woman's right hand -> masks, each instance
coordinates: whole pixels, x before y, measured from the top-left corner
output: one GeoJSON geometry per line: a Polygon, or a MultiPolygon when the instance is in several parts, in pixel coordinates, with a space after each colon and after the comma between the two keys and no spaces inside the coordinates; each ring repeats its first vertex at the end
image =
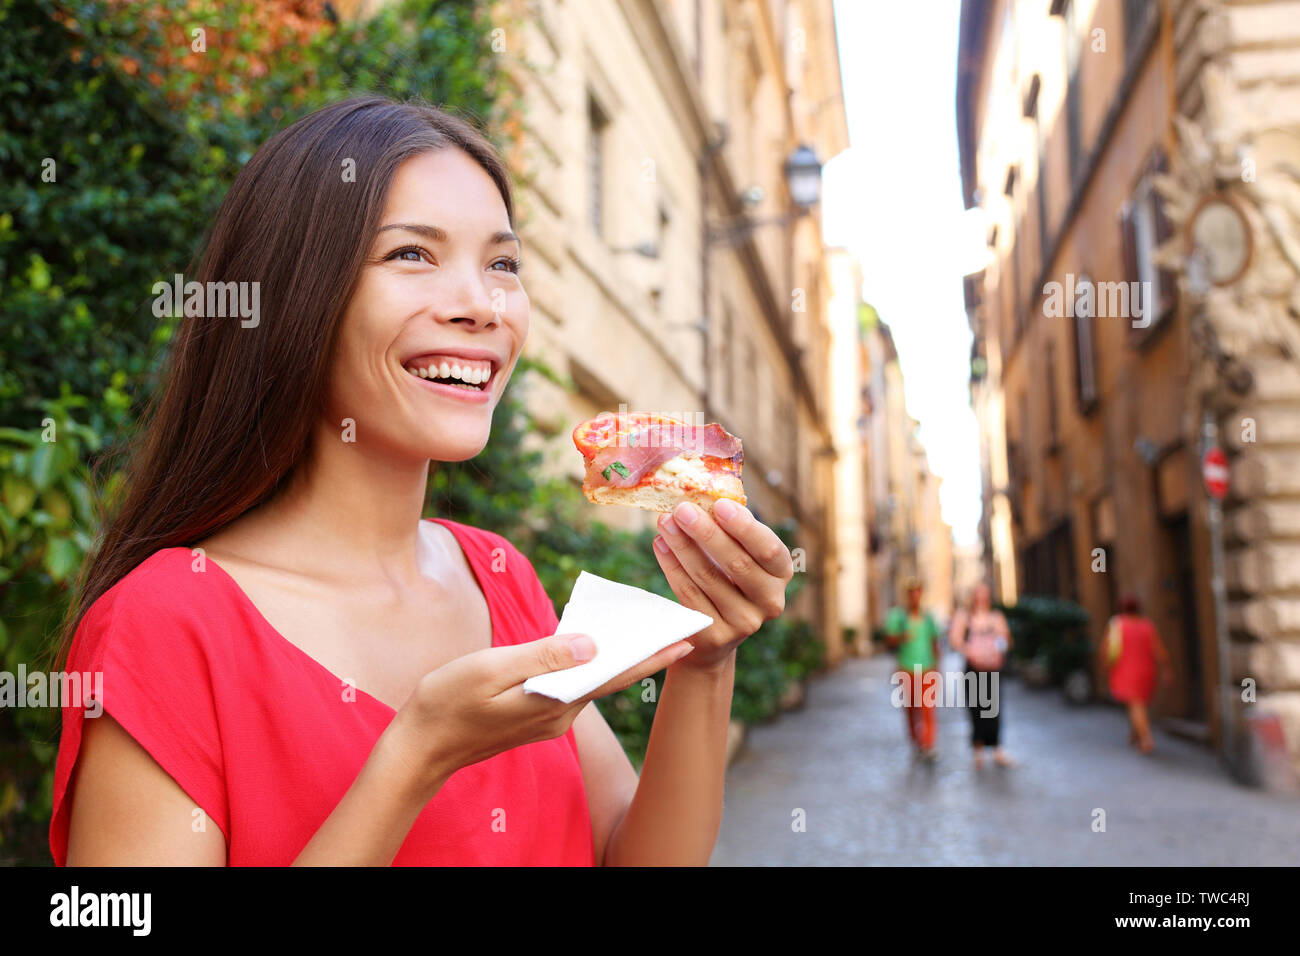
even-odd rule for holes
{"type": "Polygon", "coordinates": [[[587,702],[619,691],[667,667],[694,648],[686,641],[674,643],[588,694],[567,704],[542,694],[525,692],[521,684],[530,677],[583,664],[596,649],[588,635],[561,634],[518,645],[489,648],[462,656],[425,675],[396,714],[389,730],[396,735],[420,778],[416,783],[433,794],[453,772],[515,747],[563,735],[587,702]]]}

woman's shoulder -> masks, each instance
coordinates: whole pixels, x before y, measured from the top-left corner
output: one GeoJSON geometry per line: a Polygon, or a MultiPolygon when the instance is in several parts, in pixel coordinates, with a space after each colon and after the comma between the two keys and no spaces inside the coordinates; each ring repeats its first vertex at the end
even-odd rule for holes
{"type": "Polygon", "coordinates": [[[445,517],[431,516],[424,520],[446,526],[455,533],[457,537],[463,540],[468,539],[476,543],[487,541],[496,541],[509,543],[505,537],[495,532],[445,517]]]}
{"type": "Polygon", "coordinates": [[[167,643],[152,640],[158,634],[173,636],[179,633],[203,634],[214,625],[219,604],[213,600],[214,588],[219,587],[219,581],[202,554],[183,547],[170,547],[156,551],[113,584],[85,611],[77,630],[77,640],[84,643],[81,652],[102,655],[110,637],[127,634],[134,645],[167,647],[167,643]]]}
{"type": "Polygon", "coordinates": [[[491,573],[479,575],[480,582],[489,581],[496,585],[496,593],[515,603],[528,614],[549,621],[554,615],[554,606],[528,556],[502,534],[448,519],[428,519],[444,524],[458,540],[473,563],[480,569],[491,573]]]}
{"type": "Polygon", "coordinates": [[[477,556],[491,562],[495,559],[497,563],[493,570],[506,570],[502,563],[518,557],[527,563],[527,557],[506,537],[499,533],[464,523],[445,518],[430,518],[425,520],[442,524],[451,532],[467,553],[472,549],[477,556]]]}
{"type": "Polygon", "coordinates": [[[126,574],[104,593],[96,604],[111,607],[123,604],[148,606],[151,610],[188,609],[198,596],[210,594],[214,578],[204,553],[199,549],[192,550],[184,547],[169,547],[156,551],[126,574]]]}

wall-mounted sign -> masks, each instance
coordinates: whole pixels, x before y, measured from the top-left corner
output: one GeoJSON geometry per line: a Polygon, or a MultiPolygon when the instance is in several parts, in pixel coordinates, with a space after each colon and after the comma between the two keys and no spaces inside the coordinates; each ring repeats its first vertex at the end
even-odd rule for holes
{"type": "Polygon", "coordinates": [[[1226,195],[1216,194],[1203,198],[1189,217],[1187,228],[1188,251],[1202,275],[1194,277],[1209,285],[1224,286],[1237,281],[1249,265],[1253,248],[1250,225],[1240,207],[1226,195]]]}

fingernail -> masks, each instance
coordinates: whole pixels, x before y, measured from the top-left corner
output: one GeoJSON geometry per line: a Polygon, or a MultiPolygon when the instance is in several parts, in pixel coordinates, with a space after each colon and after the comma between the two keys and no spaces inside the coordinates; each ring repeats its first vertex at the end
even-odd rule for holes
{"type": "Polygon", "coordinates": [[[700,515],[699,509],[691,503],[684,503],[676,510],[676,517],[682,524],[689,527],[697,521],[700,515]]]}
{"type": "Polygon", "coordinates": [[[695,649],[695,645],[687,645],[687,647],[685,650],[678,654],[674,661],[680,660],[686,656],[690,653],[695,649]]]}
{"type": "Polygon", "coordinates": [[[723,520],[730,520],[738,515],[738,509],[735,503],[728,499],[719,499],[714,506],[714,511],[717,516],[723,520]]]}
{"type": "Polygon", "coordinates": [[[680,534],[678,527],[671,517],[666,517],[661,521],[661,526],[665,533],[672,535],[680,534]]]}
{"type": "Polygon", "coordinates": [[[596,656],[596,646],[594,640],[588,636],[584,635],[579,635],[569,640],[569,646],[575,659],[581,662],[589,660],[596,656]]]}
{"type": "Polygon", "coordinates": [[[670,551],[669,547],[664,539],[660,536],[656,536],[653,541],[653,544],[656,550],[665,555],[670,551]]]}

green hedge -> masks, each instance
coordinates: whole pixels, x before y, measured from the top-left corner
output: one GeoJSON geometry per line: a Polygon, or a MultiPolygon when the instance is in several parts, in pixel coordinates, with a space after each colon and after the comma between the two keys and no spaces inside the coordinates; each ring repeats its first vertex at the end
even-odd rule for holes
{"type": "MultiPolygon", "coordinates": [[[[448,105],[473,117],[490,116],[497,82],[488,26],[477,3],[412,0],[391,5],[366,23],[322,27],[306,39],[284,33],[267,4],[166,0],[146,5],[162,12],[157,20],[144,20],[142,4],[0,0],[0,284],[4,305],[0,346],[0,670],[42,661],[67,604],[67,586],[92,546],[99,505],[110,500],[121,476],[104,474],[92,490],[90,475],[130,434],[155,381],[173,326],[154,317],[149,302],[154,281],[186,270],[209,220],[240,167],[275,130],[326,102],[369,89],[448,105]],[[185,65],[191,26],[203,26],[210,60],[185,65]]],[[[48,818],[59,715],[47,709],[0,708],[0,862],[46,862],[48,818]]]]}

